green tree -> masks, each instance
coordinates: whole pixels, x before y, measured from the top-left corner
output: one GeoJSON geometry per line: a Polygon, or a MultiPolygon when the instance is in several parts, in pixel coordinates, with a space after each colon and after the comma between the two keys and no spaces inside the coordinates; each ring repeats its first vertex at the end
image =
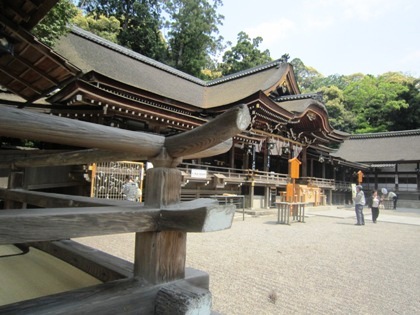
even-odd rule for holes
{"type": "Polygon", "coordinates": [[[166,47],[161,32],[161,8],[159,0],[88,0],[79,2],[79,5],[88,15],[98,17],[104,16],[109,19],[113,17],[119,21],[121,27],[116,37],[119,44],[153,59],[160,61],[164,60],[166,47]]]}
{"type": "Polygon", "coordinates": [[[362,78],[354,81],[349,84],[344,91],[346,109],[351,111],[356,115],[357,125],[355,132],[359,133],[388,131],[392,125],[392,120],[388,119],[399,114],[401,109],[409,107],[407,103],[401,96],[408,91],[408,87],[396,81],[391,76],[385,75],[375,77],[371,75],[367,75],[362,78]]]}
{"type": "Polygon", "coordinates": [[[109,18],[103,15],[96,17],[96,14],[92,14],[85,17],[80,9],[78,14],[72,21],[75,25],[81,28],[97,35],[114,43],[118,43],[118,37],[120,30],[120,22],[113,16],[109,17],[109,18]]]}
{"type": "Polygon", "coordinates": [[[168,57],[167,63],[176,68],[197,77],[203,77],[201,70],[208,68],[209,56],[215,56],[223,47],[223,37],[216,35],[219,33],[218,26],[222,24],[224,16],[217,13],[218,6],[222,4],[221,0],[214,0],[212,4],[205,0],[173,0],[169,1],[164,1],[165,5],[165,10],[168,16],[165,26],[167,31],[168,57]]]}
{"type": "Polygon", "coordinates": [[[237,37],[237,44],[223,54],[223,63],[221,67],[223,75],[227,75],[251,68],[268,62],[272,61],[269,50],[260,51],[258,47],[262,43],[263,39],[259,37],[252,39],[244,32],[240,32],[237,37]]]}
{"type": "Polygon", "coordinates": [[[355,129],[356,121],[354,115],[345,108],[344,103],[344,94],[342,90],[336,86],[332,85],[333,86],[323,86],[317,90],[322,93],[324,102],[328,112],[329,116],[329,121],[332,127],[335,129],[351,133],[355,129]]]}
{"type": "Polygon", "coordinates": [[[314,68],[305,65],[300,58],[295,58],[290,62],[293,67],[297,83],[298,83],[299,87],[303,93],[307,93],[316,91],[316,89],[323,85],[317,84],[317,80],[324,77],[314,68]]]}
{"type": "Polygon", "coordinates": [[[405,130],[416,129],[420,128],[420,79],[416,79],[411,77],[407,77],[407,81],[404,84],[407,86],[408,90],[400,95],[408,104],[409,107],[401,108],[398,115],[393,115],[388,118],[391,123],[390,130],[396,131],[399,130],[405,130]]]}
{"type": "Polygon", "coordinates": [[[77,15],[78,11],[74,4],[69,0],[60,0],[37,25],[33,28],[31,32],[43,43],[51,47],[53,47],[56,40],[63,35],[69,32],[68,25],[71,19],[77,15]]]}

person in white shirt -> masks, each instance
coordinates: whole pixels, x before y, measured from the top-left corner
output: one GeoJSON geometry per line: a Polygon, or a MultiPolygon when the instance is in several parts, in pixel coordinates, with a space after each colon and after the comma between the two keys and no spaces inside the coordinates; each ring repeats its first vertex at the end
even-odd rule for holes
{"type": "Polygon", "coordinates": [[[369,202],[372,214],[372,222],[375,224],[379,215],[379,205],[381,201],[380,197],[378,196],[378,192],[375,190],[374,190],[370,200],[369,202]]]}
{"type": "Polygon", "coordinates": [[[396,210],[397,201],[398,197],[397,194],[391,191],[388,194],[388,198],[389,200],[393,200],[393,210],[396,210]]]}
{"type": "Polygon", "coordinates": [[[355,205],[355,210],[357,222],[356,225],[365,225],[364,217],[363,212],[363,207],[365,204],[365,198],[363,190],[362,191],[363,187],[361,185],[357,185],[356,188],[356,195],[353,200],[355,205]]]}

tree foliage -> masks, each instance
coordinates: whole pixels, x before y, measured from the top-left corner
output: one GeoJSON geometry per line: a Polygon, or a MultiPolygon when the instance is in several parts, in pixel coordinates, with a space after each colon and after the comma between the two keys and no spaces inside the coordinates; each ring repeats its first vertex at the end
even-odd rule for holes
{"type": "Polygon", "coordinates": [[[99,36],[112,42],[118,43],[118,36],[120,32],[120,23],[114,16],[108,17],[101,15],[98,17],[94,14],[88,15],[86,16],[81,13],[80,9],[78,14],[72,21],[75,25],[81,28],[99,36]]]}
{"type": "Polygon", "coordinates": [[[218,6],[222,4],[221,0],[214,0],[212,4],[205,0],[172,0],[170,1],[164,1],[165,5],[165,10],[168,16],[165,26],[167,30],[168,58],[167,63],[172,66],[180,70],[198,77],[202,77],[202,70],[208,67],[209,61],[209,57],[216,56],[217,52],[222,49],[223,37],[218,36],[219,31],[217,26],[222,25],[223,16],[217,13],[218,6]]]}
{"type": "Polygon", "coordinates": [[[359,133],[374,132],[381,132],[390,130],[393,122],[389,120],[390,116],[398,115],[401,108],[408,108],[409,104],[402,98],[402,94],[408,91],[408,87],[396,81],[394,77],[387,75],[375,77],[371,75],[366,75],[361,79],[350,83],[344,90],[346,108],[356,114],[357,124],[355,132],[359,133]]]}
{"type": "Polygon", "coordinates": [[[297,81],[300,89],[303,93],[311,91],[316,90],[317,86],[316,87],[317,79],[321,78],[322,76],[317,70],[311,67],[307,66],[298,58],[294,58],[290,63],[292,64],[297,81]]]}
{"type": "Polygon", "coordinates": [[[329,121],[332,127],[335,129],[347,132],[352,132],[356,125],[356,120],[354,116],[350,111],[346,109],[344,103],[345,99],[343,91],[336,86],[332,85],[330,86],[324,86],[320,87],[317,91],[322,93],[324,102],[328,112],[329,116],[329,121]]]}
{"type": "Polygon", "coordinates": [[[240,32],[237,37],[237,42],[235,46],[231,47],[231,49],[225,52],[223,56],[223,63],[221,67],[223,75],[227,75],[251,68],[268,62],[272,60],[270,56],[270,52],[268,50],[260,51],[258,47],[263,41],[262,37],[257,37],[253,39],[250,38],[249,35],[244,32],[240,32]]]}
{"type": "Polygon", "coordinates": [[[166,47],[161,32],[161,8],[159,0],[88,0],[79,2],[79,5],[88,15],[94,19],[105,18],[111,19],[113,18],[118,20],[120,24],[120,28],[116,35],[117,43],[141,54],[159,61],[164,61],[166,47]]]}
{"type": "Polygon", "coordinates": [[[48,13],[43,19],[43,20],[34,27],[31,32],[43,43],[51,47],[53,47],[56,40],[60,37],[65,34],[69,31],[68,25],[71,19],[76,16],[78,12],[72,1],[68,0],[60,0],[48,13]]]}

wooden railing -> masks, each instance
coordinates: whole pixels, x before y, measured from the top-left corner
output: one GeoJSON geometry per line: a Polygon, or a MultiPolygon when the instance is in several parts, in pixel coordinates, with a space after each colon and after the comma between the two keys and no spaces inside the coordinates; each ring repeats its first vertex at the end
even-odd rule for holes
{"type": "Polygon", "coordinates": [[[215,199],[201,199],[185,202],[180,202],[182,172],[176,167],[184,157],[204,157],[226,152],[231,146],[231,138],[247,128],[250,122],[248,108],[243,105],[231,109],[204,125],[187,132],[168,138],[93,124],[80,121],[34,113],[26,110],[2,106],[0,118],[0,134],[4,136],[58,143],[89,148],[90,149],[12,161],[8,189],[0,189],[0,199],[4,200],[4,209],[0,211],[0,244],[27,243],[67,260],[95,276],[114,273],[106,283],[94,286],[16,303],[0,307],[0,314],[211,314],[211,298],[207,273],[190,273],[186,267],[186,236],[188,232],[203,232],[230,229],[236,209],[235,205],[220,205],[215,199]],[[130,157],[145,158],[153,162],[154,168],[147,170],[147,187],[144,207],[137,203],[24,190],[24,167],[81,164],[96,161],[113,161],[126,159],[130,157]],[[106,255],[98,255],[92,250],[88,252],[84,247],[66,243],[67,239],[86,236],[115,234],[135,232],[134,264],[131,271],[127,272],[127,264],[122,264],[106,255]],[[26,205],[33,205],[33,209],[26,209],[26,205]]]}
{"type": "MultiPolygon", "coordinates": [[[[246,169],[247,170],[232,168],[215,166],[211,165],[186,163],[181,163],[179,169],[184,173],[184,181],[188,180],[205,181],[210,181],[219,175],[223,175],[224,179],[224,182],[231,183],[249,183],[253,182],[257,185],[287,186],[285,185],[290,182],[290,178],[288,174],[262,171],[246,169]],[[193,178],[193,170],[202,170],[206,171],[206,178],[193,178]]],[[[321,188],[332,189],[336,189],[336,183],[334,179],[326,179],[314,177],[302,177],[298,179],[298,183],[317,186],[321,188]]],[[[348,183],[346,185],[350,187],[348,183]]]]}

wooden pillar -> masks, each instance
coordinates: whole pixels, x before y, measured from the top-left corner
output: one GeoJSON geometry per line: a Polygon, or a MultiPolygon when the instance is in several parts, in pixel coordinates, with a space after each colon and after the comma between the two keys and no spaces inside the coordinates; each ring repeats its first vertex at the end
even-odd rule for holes
{"type": "Polygon", "coordinates": [[[307,147],[305,146],[303,147],[302,148],[302,157],[301,164],[302,162],[301,168],[302,172],[301,173],[301,177],[307,177],[307,147]]]}
{"type": "MultiPolygon", "coordinates": [[[[263,145],[263,154],[264,164],[263,168],[265,172],[269,172],[270,160],[269,149],[268,144],[270,139],[268,137],[263,145]]],[[[267,209],[269,209],[270,204],[269,200],[270,196],[270,187],[268,186],[264,186],[264,207],[267,209]]]]}
{"type": "Polygon", "coordinates": [[[314,159],[312,157],[310,160],[310,177],[314,177],[313,172],[314,168],[313,170],[314,163],[314,159]]]}
{"type": "Polygon", "coordinates": [[[234,168],[236,168],[235,161],[235,143],[233,140],[233,144],[230,150],[229,151],[229,155],[230,159],[229,163],[229,167],[234,168]]]}
{"type": "MultiPolygon", "coordinates": [[[[184,278],[185,274],[186,246],[186,232],[178,231],[162,231],[158,232],[136,233],[135,246],[134,276],[147,282],[156,284],[184,278]]],[[[158,167],[147,170],[147,183],[148,187],[145,198],[145,207],[161,207],[180,202],[181,189],[180,185],[181,179],[181,172],[174,168],[158,167]]]]}
{"type": "MultiPolygon", "coordinates": [[[[8,180],[8,189],[23,188],[24,184],[24,171],[23,169],[19,169],[12,167],[10,170],[10,172],[8,180]]],[[[4,205],[4,209],[21,209],[26,208],[26,203],[23,203],[9,200],[5,200],[4,205]]]]}

